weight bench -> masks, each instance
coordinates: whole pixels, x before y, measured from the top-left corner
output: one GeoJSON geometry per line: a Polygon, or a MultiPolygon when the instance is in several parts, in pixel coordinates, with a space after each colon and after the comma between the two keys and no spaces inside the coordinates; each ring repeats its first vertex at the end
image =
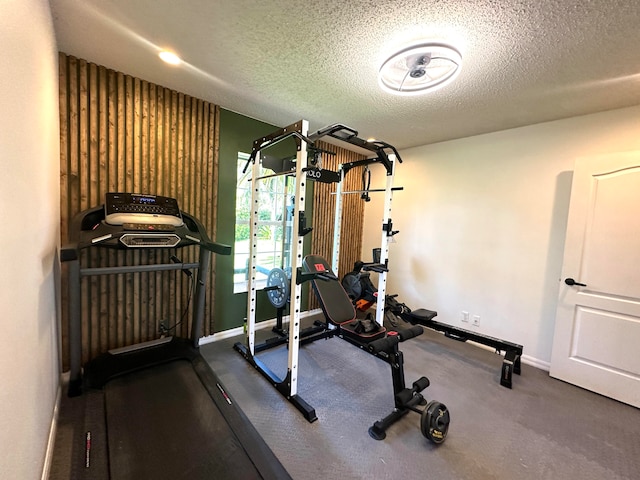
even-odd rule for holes
{"type": "Polygon", "coordinates": [[[355,309],[351,300],[339,281],[332,271],[327,261],[319,255],[307,255],[303,260],[303,272],[312,276],[311,283],[327,322],[338,328],[338,334],[359,344],[365,344],[386,337],[386,328],[379,325],[374,321],[357,319],[355,309]]]}
{"type": "Polygon", "coordinates": [[[436,401],[427,402],[421,393],[430,383],[426,377],[422,377],[413,383],[409,389],[405,384],[402,353],[399,349],[399,343],[422,334],[422,327],[416,326],[398,332],[392,331],[387,333],[386,329],[373,321],[374,331],[365,331],[361,320],[357,320],[355,308],[350,298],[324,258],[318,255],[308,255],[303,259],[302,274],[311,279],[313,289],[318,299],[326,320],[337,328],[339,336],[391,365],[394,396],[394,408],[391,413],[371,426],[368,431],[370,436],[378,441],[386,438],[386,430],[393,424],[409,412],[413,411],[421,415],[420,428],[424,436],[436,444],[442,443],[446,438],[450,420],[450,415],[446,405],[436,401]],[[420,409],[421,404],[427,406],[420,409]]]}
{"type": "MultiPolygon", "coordinates": [[[[304,339],[297,335],[294,340],[300,345],[317,339],[337,336],[349,342],[390,365],[391,369],[394,395],[394,409],[390,414],[373,424],[368,430],[371,437],[379,441],[386,437],[386,430],[410,411],[421,414],[420,428],[424,436],[434,443],[440,444],[446,439],[450,418],[449,411],[445,405],[436,401],[427,402],[421,392],[429,386],[429,380],[422,376],[409,387],[405,385],[403,353],[398,349],[400,343],[422,334],[424,329],[420,326],[414,326],[405,330],[388,332],[374,321],[357,319],[355,309],[348,295],[324,258],[318,255],[307,255],[302,262],[302,266],[297,270],[296,283],[301,284],[310,281],[325,317],[325,333],[310,336],[304,339]]],[[[317,420],[315,409],[291,389],[292,369],[290,365],[286,378],[280,378],[249,350],[247,345],[236,342],[233,347],[240,353],[290,402],[302,413],[309,422],[317,420]]],[[[281,342],[271,342],[267,348],[281,344],[281,342]]]]}

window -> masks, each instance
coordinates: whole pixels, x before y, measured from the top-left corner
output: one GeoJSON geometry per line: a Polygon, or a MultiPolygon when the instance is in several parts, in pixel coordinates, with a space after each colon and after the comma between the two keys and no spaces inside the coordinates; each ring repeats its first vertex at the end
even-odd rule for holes
{"type": "MultiPolygon", "coordinates": [[[[291,176],[281,175],[259,180],[259,206],[257,220],[257,230],[256,269],[257,287],[260,288],[265,285],[268,274],[274,268],[282,268],[286,270],[290,267],[290,251],[293,209],[294,180],[291,176]]],[[[236,215],[234,253],[234,293],[247,291],[250,236],[251,197],[252,193],[251,166],[243,173],[249,155],[239,152],[237,164],[236,203],[236,215]]],[[[271,170],[261,168],[260,176],[273,174],[271,170]]]]}

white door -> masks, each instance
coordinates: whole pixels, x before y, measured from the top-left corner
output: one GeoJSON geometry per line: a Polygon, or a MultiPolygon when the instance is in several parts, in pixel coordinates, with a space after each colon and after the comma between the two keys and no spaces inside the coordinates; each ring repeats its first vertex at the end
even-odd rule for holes
{"type": "Polygon", "coordinates": [[[551,376],[640,408],[640,152],[625,152],[577,160],[574,172],[553,345],[550,372],[551,376]],[[570,286],[572,278],[576,284],[570,286]]]}

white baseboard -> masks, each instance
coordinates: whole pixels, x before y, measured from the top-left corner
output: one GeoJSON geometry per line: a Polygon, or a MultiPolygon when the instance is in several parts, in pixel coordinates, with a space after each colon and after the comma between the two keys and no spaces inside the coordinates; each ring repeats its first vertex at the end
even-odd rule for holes
{"type": "Polygon", "coordinates": [[[48,480],[54,451],[55,441],[57,430],[58,420],[61,401],[62,390],[62,386],[64,383],[64,376],[69,376],[68,372],[61,375],[58,385],[49,434],[47,444],[42,472],[41,480],[48,480]]]}
{"type": "MultiPolygon", "coordinates": [[[[228,338],[240,335],[244,333],[244,326],[239,327],[215,333],[215,334],[200,338],[199,343],[200,346],[228,338]]],[[[255,326],[256,330],[260,330],[273,327],[276,323],[276,318],[265,320],[266,321],[257,322],[255,326]]],[[[319,309],[309,311],[301,312],[300,317],[303,318],[316,315],[322,312],[319,309]]],[[[288,321],[289,316],[285,316],[283,320],[288,321]]]]}
{"type": "Polygon", "coordinates": [[[550,369],[550,363],[527,355],[522,355],[521,360],[522,363],[529,365],[534,367],[548,372],[550,369]]]}
{"type": "MultiPolygon", "coordinates": [[[[550,369],[550,363],[546,361],[541,360],[534,357],[522,354],[520,362],[534,367],[548,372],[550,369]]],[[[483,349],[493,352],[495,352],[495,348],[490,346],[478,343],[468,339],[467,343],[483,349]]]]}

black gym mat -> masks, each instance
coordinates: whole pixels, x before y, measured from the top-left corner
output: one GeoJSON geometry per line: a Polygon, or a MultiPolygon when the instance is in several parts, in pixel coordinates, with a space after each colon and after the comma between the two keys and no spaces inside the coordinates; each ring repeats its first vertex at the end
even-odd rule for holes
{"type": "Polygon", "coordinates": [[[175,361],[155,368],[143,370],[117,378],[108,383],[105,392],[108,433],[110,476],[114,479],[196,479],[229,478],[258,479],[263,477],[198,376],[190,361],[175,361]]]}

